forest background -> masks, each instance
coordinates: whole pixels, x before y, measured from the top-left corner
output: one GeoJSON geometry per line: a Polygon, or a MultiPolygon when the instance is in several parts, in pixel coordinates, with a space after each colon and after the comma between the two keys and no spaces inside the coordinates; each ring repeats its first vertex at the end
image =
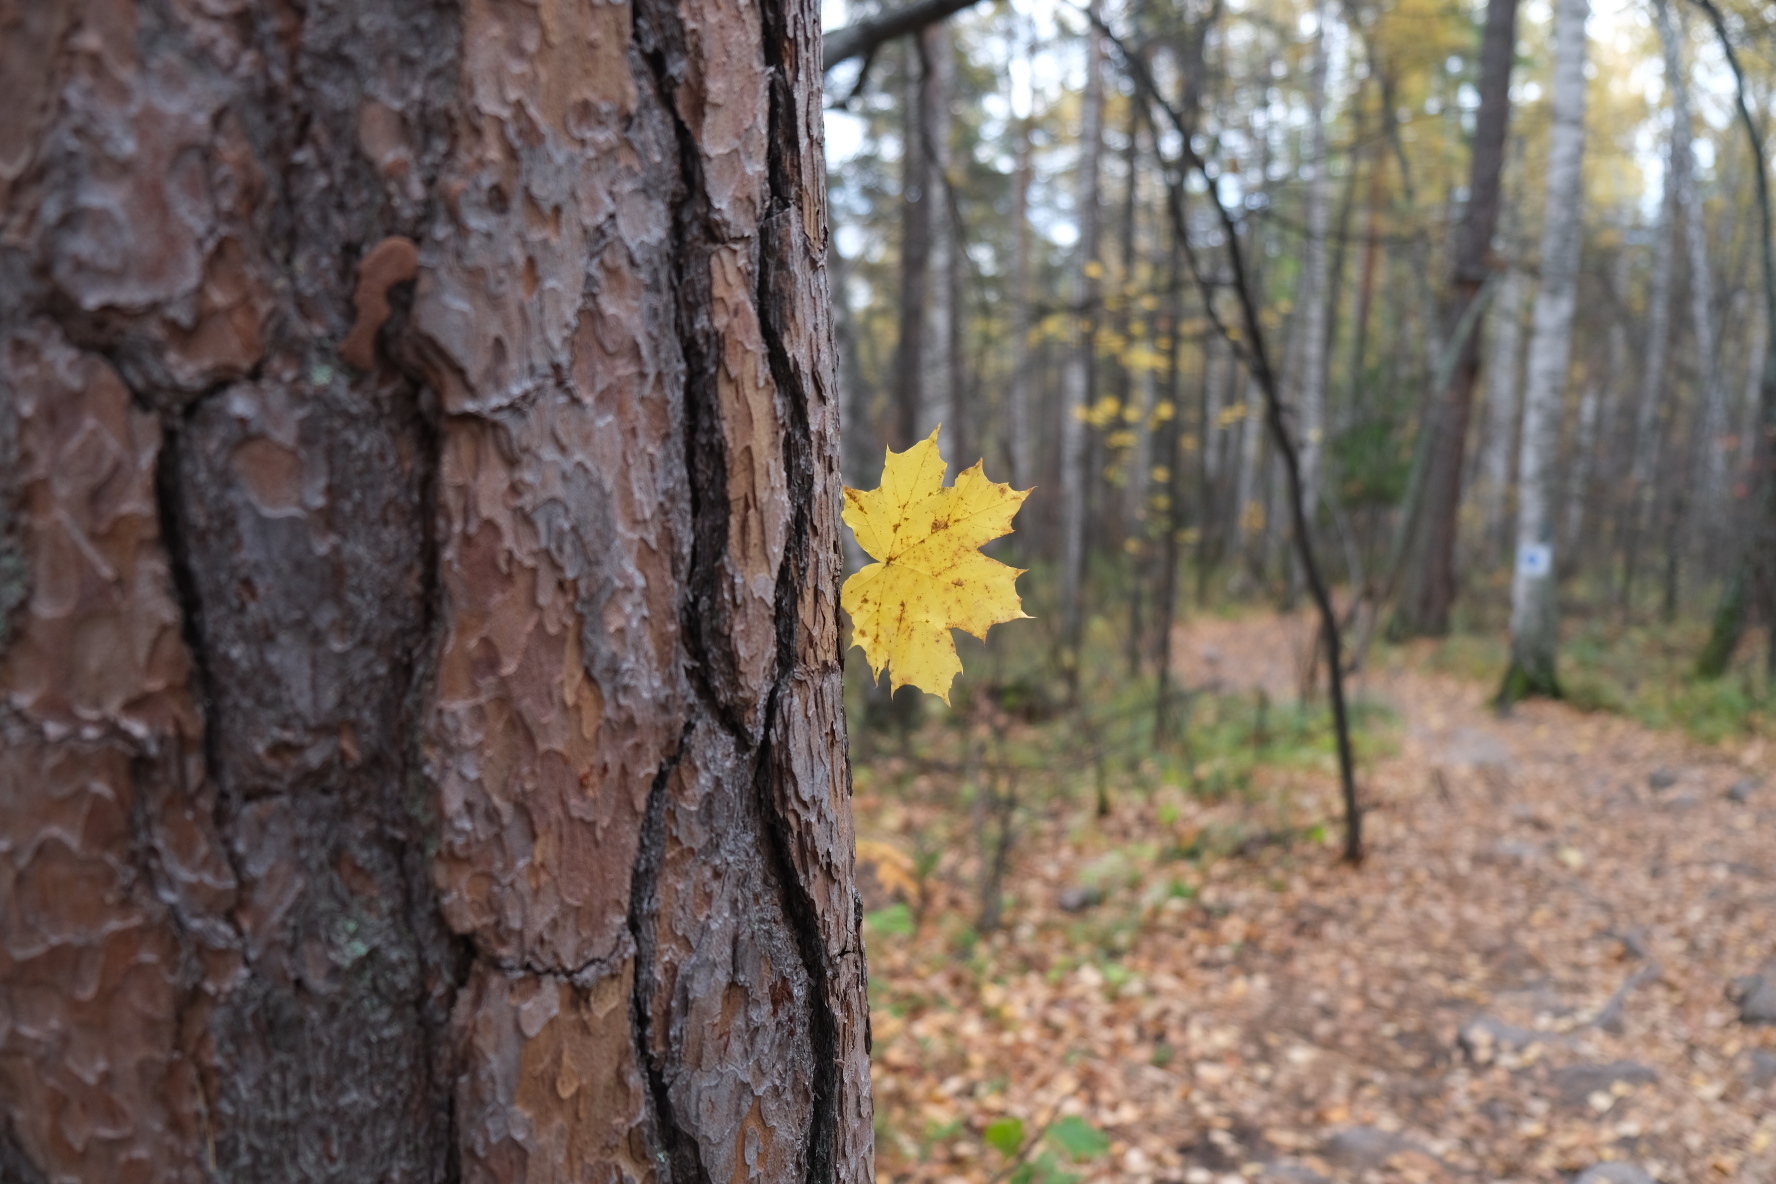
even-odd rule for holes
{"type": "MultiPolygon", "coordinates": [[[[966,668],[947,707],[848,670],[877,1040],[878,1150],[889,1178],[1369,1178],[1699,1179],[1760,1177],[1773,1136],[1755,1117],[1776,1056],[1706,971],[1690,1005],[1721,1041],[1694,1040],[1670,1013],[1645,1017],[1641,1044],[1564,1043],[1658,971],[1617,912],[1516,910],[1552,870],[1601,893],[1656,894],[1668,853],[1646,846],[1675,783],[1742,806],[1761,788],[1773,649],[1770,442],[1776,417],[1766,180],[1776,63],[1776,9],[1751,3],[1127,2],[986,4],[837,60],[829,33],[827,147],[846,484],[874,487],[883,457],[941,428],[945,459],[1036,490],[996,555],[1031,570],[1019,583],[1030,614],[978,644],[958,635],[966,668]],[[1409,1018],[1414,943],[1444,944],[1450,897],[1478,900],[1464,968],[1430,974],[1457,1016],[1409,1018]],[[1665,1041],[1713,1095],[1628,1097],[1665,1041]],[[1503,1022],[1509,997],[1527,1019],[1498,1062],[1469,1038],[1503,1022]],[[1318,942],[1258,937],[1309,912],[1318,942]],[[1513,927],[1545,931],[1525,956],[1513,927]]],[[[1755,970],[1772,953],[1764,921],[1725,937],[1685,904],[1670,924],[1675,949],[1755,970]]],[[[1699,860],[1722,861],[1749,821],[1689,819],[1699,860]]],[[[893,7],[832,2],[826,27],[861,29],[893,7]]],[[[1739,866],[1767,919],[1767,858],[1739,866]]]]}

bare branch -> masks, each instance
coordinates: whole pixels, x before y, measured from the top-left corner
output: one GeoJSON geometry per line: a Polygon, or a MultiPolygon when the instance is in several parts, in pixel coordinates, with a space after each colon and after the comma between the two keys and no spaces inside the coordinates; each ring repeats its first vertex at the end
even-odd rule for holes
{"type": "Polygon", "coordinates": [[[1290,505],[1293,541],[1301,571],[1317,609],[1328,660],[1328,680],[1345,810],[1345,859],[1353,865],[1362,862],[1361,810],[1357,792],[1344,682],[1341,628],[1313,544],[1300,469],[1299,450],[1289,429],[1279,383],[1269,356],[1256,292],[1250,280],[1233,215],[1221,200],[1218,178],[1194,147],[1192,123],[1164,98],[1144,59],[1130,48],[1094,12],[1083,13],[1124,60],[1136,88],[1176,131],[1181,144],[1179,160],[1167,160],[1155,141],[1155,150],[1168,184],[1168,208],[1175,233],[1196,280],[1203,290],[1207,315],[1257,381],[1264,398],[1266,426],[1283,464],[1290,505]],[[1221,228],[1242,324],[1239,334],[1222,322],[1189,236],[1184,207],[1184,177],[1189,170],[1201,177],[1221,228]]]}
{"type": "Polygon", "coordinates": [[[974,5],[979,0],[915,0],[915,2],[880,16],[854,22],[825,34],[823,38],[823,68],[828,71],[844,61],[870,55],[887,42],[919,31],[974,5]]]}

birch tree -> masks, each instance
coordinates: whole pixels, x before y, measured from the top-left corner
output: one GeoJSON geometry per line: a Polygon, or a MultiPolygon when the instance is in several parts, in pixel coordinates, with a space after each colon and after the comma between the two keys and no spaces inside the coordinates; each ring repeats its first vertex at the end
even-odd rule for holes
{"type": "Polygon", "coordinates": [[[1586,77],[1588,0],[1558,0],[1554,21],[1552,116],[1538,288],[1529,347],[1519,460],[1519,499],[1515,571],[1512,585],[1511,660],[1498,698],[1505,705],[1529,695],[1560,695],[1557,676],[1558,614],[1554,551],[1557,527],[1558,433],[1568,374],[1583,225],[1582,167],[1585,143],[1586,77]]]}

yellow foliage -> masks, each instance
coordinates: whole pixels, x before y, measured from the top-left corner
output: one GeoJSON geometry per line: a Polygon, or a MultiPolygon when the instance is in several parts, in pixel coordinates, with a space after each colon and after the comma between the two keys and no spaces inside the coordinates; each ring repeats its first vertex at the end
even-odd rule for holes
{"type": "Polygon", "coordinates": [[[892,688],[913,685],[948,702],[950,686],[961,665],[950,630],[958,627],[983,639],[991,625],[1025,617],[1014,583],[1023,572],[978,553],[981,544],[1011,532],[1011,522],[1028,493],[986,479],[981,462],[959,474],[953,486],[944,486],[947,466],[940,455],[937,432],[901,453],[887,452],[881,486],[866,492],[846,487],[844,517],[864,551],[877,560],[850,577],[841,589],[841,604],[853,619],[855,640],[878,677],[885,666],[891,667],[892,688]]]}
{"type": "Polygon", "coordinates": [[[920,894],[914,861],[907,853],[887,842],[860,838],[857,842],[857,861],[860,868],[867,865],[873,869],[877,880],[890,895],[897,895],[909,901],[918,901],[920,894]]]}

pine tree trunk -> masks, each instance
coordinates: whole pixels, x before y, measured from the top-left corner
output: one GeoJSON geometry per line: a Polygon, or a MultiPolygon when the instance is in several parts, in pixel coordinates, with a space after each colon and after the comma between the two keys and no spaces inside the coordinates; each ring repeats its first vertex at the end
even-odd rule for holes
{"type": "Polygon", "coordinates": [[[0,1176],[61,1181],[868,1181],[872,1176],[864,972],[856,913],[835,598],[839,564],[837,415],[827,319],[818,11],[812,4],[579,6],[337,0],[216,18],[217,6],[56,4],[7,25],[11,155],[0,182],[0,507],[0,681],[0,1176]]]}
{"type": "Polygon", "coordinates": [[[1516,560],[1512,592],[1512,655],[1500,697],[1505,704],[1528,695],[1559,695],[1556,667],[1559,621],[1553,559],[1557,525],[1558,435],[1570,360],[1572,328],[1583,231],[1582,166],[1585,142],[1586,81],[1585,77],[1587,0],[1559,0],[1555,13],[1552,124],[1540,258],[1540,278],[1529,350],[1519,461],[1519,497],[1516,560]]]}

